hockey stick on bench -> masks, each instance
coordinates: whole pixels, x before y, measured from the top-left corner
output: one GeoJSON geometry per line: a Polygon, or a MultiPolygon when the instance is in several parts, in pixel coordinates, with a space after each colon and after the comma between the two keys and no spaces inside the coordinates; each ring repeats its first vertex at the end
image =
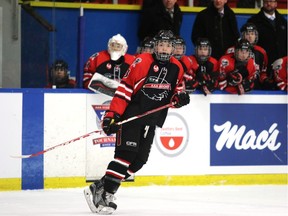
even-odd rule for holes
{"type": "MultiPolygon", "coordinates": [[[[100,130],[96,130],[73,139],[57,145],[51,147],[44,150],[40,151],[36,153],[25,155],[19,155],[11,156],[9,157],[16,158],[30,158],[38,156],[44,154],[49,151],[53,150],[56,148],[70,144],[82,139],[86,138],[94,134],[100,133],[100,134],[104,131],[100,130]]],[[[170,103],[163,106],[147,111],[141,114],[127,119],[117,123],[119,125],[121,125],[134,120],[148,115],[164,109],[167,108],[171,107],[176,104],[174,103],[170,103]]]]}

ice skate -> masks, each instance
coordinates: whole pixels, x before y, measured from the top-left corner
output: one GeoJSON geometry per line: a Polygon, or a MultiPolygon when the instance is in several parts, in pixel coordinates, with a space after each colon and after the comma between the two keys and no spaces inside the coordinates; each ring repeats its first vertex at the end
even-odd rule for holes
{"type": "Polygon", "coordinates": [[[96,209],[96,213],[105,215],[110,214],[111,214],[117,209],[117,205],[114,202],[115,198],[114,195],[105,191],[103,191],[102,195],[98,203],[95,203],[96,209]]]}
{"type": "Polygon", "coordinates": [[[93,213],[97,213],[97,208],[95,204],[99,202],[104,191],[102,178],[101,180],[96,181],[88,187],[84,189],[84,195],[88,205],[90,209],[93,213]]]}

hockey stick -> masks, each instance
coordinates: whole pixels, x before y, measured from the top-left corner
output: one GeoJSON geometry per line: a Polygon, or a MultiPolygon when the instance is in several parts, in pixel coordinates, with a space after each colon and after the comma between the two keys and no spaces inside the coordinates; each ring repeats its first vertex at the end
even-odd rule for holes
{"type": "Polygon", "coordinates": [[[154,109],[150,110],[138,115],[134,116],[122,121],[117,123],[119,125],[121,125],[134,120],[148,115],[164,109],[167,108],[172,107],[177,103],[175,102],[171,102],[171,103],[164,105],[154,109]]]}
{"type": "MultiPolygon", "coordinates": [[[[13,158],[30,158],[41,155],[56,148],[70,144],[82,139],[86,138],[94,134],[104,132],[101,130],[96,130],[73,139],[57,145],[51,147],[44,150],[40,151],[36,153],[26,155],[10,156],[13,158]]],[[[173,102],[163,106],[147,111],[141,114],[127,119],[117,123],[119,125],[121,125],[134,120],[156,112],[167,108],[171,107],[176,104],[173,102]]]]}
{"type": "Polygon", "coordinates": [[[23,155],[13,156],[10,157],[17,158],[30,158],[41,155],[58,147],[67,145],[77,141],[88,137],[92,135],[93,134],[100,133],[103,131],[101,130],[97,130],[86,134],[73,139],[57,145],[53,146],[42,151],[39,151],[39,152],[27,155],[23,155]]]}

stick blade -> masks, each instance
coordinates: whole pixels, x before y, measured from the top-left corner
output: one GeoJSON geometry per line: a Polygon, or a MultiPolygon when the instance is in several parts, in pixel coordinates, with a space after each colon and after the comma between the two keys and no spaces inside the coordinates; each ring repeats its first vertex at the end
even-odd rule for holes
{"type": "Polygon", "coordinates": [[[32,157],[31,153],[30,155],[10,155],[11,158],[16,158],[23,159],[32,157]]]}

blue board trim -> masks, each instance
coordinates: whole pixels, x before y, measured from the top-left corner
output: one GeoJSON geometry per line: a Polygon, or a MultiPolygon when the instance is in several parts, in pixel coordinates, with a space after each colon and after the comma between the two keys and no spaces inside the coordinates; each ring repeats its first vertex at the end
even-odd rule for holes
{"type": "MultiPolygon", "coordinates": [[[[22,136],[22,154],[29,154],[37,152],[42,151],[44,146],[44,100],[44,96],[43,92],[37,92],[34,91],[30,92],[23,92],[23,109],[22,136]]],[[[43,154],[34,158],[22,159],[22,189],[44,189],[43,170],[43,154]]]]}

